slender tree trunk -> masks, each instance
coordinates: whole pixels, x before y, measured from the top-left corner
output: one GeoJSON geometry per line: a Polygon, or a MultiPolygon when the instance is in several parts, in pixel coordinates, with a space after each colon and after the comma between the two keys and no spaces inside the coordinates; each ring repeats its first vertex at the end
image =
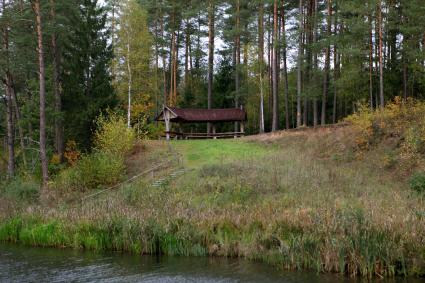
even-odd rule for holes
{"type": "Polygon", "coordinates": [[[301,94],[302,82],[302,64],[303,42],[303,30],[302,32],[303,26],[303,0],[299,0],[299,46],[298,50],[297,71],[297,123],[297,127],[300,127],[302,125],[301,118],[302,113],[301,112],[301,98],[302,92],[301,94]]]}
{"type": "Polygon", "coordinates": [[[169,66],[170,68],[170,81],[169,100],[169,104],[170,106],[174,106],[174,100],[173,102],[174,96],[174,63],[175,43],[175,39],[176,37],[174,29],[172,32],[171,43],[169,66]]]}
{"type": "MultiPolygon", "coordinates": [[[[14,133],[15,133],[13,121],[13,110],[11,81],[11,77],[9,69],[9,26],[7,25],[2,29],[3,43],[3,50],[5,54],[6,64],[6,68],[3,83],[5,91],[6,107],[7,148],[8,154],[8,159],[7,174],[8,178],[13,178],[15,174],[15,160],[14,133]]],[[[2,0],[2,13],[5,13],[6,7],[5,0],[2,0]]]]}
{"type": "Polygon", "coordinates": [[[372,22],[372,15],[369,15],[369,90],[370,104],[370,108],[372,112],[374,108],[373,99],[373,38],[372,27],[373,29],[372,22]]]}
{"type": "MultiPolygon", "coordinates": [[[[376,18],[375,22],[375,37],[374,52],[375,62],[375,66],[374,70],[376,71],[376,75],[379,76],[379,72],[380,68],[379,63],[379,28],[378,21],[376,18]]],[[[378,89],[375,93],[375,106],[376,108],[380,107],[379,98],[380,93],[379,89],[379,85],[378,84],[378,89]]],[[[378,13],[377,9],[376,12],[376,16],[377,18],[378,13]]]]}
{"type": "MultiPolygon", "coordinates": [[[[327,105],[328,87],[329,81],[330,59],[330,45],[328,42],[328,44],[325,51],[325,69],[324,74],[323,89],[322,104],[321,121],[321,125],[325,125],[326,123],[326,113],[327,105]]],[[[329,39],[331,35],[331,28],[332,6],[332,0],[328,0],[327,2],[328,6],[327,27],[327,35],[329,39]]]]}
{"type": "Polygon", "coordinates": [[[284,96],[285,102],[284,101],[285,107],[285,128],[288,129],[290,128],[290,119],[289,98],[289,89],[288,78],[287,57],[287,49],[286,28],[285,6],[285,0],[283,0],[282,3],[281,15],[282,19],[282,44],[283,70],[283,74],[284,78],[283,79],[285,94],[284,96]]]}
{"type": "Polygon", "coordinates": [[[279,78],[278,61],[278,32],[278,2],[279,1],[275,0],[274,3],[273,35],[273,60],[272,65],[273,77],[272,81],[273,95],[273,104],[272,131],[277,131],[279,128],[278,105],[278,82],[279,78]]]}
{"type": "Polygon", "coordinates": [[[403,50],[403,53],[403,88],[403,99],[406,103],[407,100],[408,92],[408,66],[406,60],[406,56],[404,52],[403,50]]]}
{"type": "Polygon", "coordinates": [[[382,4],[381,0],[380,0],[379,5],[378,12],[378,16],[379,36],[379,49],[380,79],[380,107],[384,109],[385,104],[384,91],[384,87],[383,60],[383,40],[382,27],[383,23],[382,18],[382,4]]]}
{"type": "Polygon", "coordinates": [[[127,127],[131,129],[131,117],[132,89],[132,78],[131,59],[131,44],[130,40],[131,36],[131,31],[127,31],[127,58],[126,58],[128,77],[128,91],[127,120],[127,127]]]}
{"type": "Polygon", "coordinates": [[[13,78],[12,77],[11,82],[12,82],[11,93],[13,105],[15,116],[15,124],[18,129],[19,139],[20,139],[20,143],[22,154],[22,159],[24,167],[27,168],[27,161],[26,152],[25,139],[23,129],[21,123],[21,114],[17,100],[16,92],[15,90],[15,86],[13,82],[13,78]]]}
{"type": "MultiPolygon", "coordinates": [[[[214,51],[215,29],[215,6],[214,1],[216,0],[209,0],[208,18],[209,22],[209,42],[208,65],[208,95],[207,99],[208,109],[212,109],[212,94],[213,82],[214,60],[214,51]]],[[[207,133],[209,134],[211,131],[211,123],[207,123],[207,133]]]]}
{"type": "MultiPolygon", "coordinates": [[[[51,37],[51,41],[53,56],[53,70],[54,98],[55,120],[55,148],[58,155],[61,163],[63,162],[64,154],[64,139],[62,117],[62,91],[60,75],[60,66],[61,62],[59,49],[57,43],[57,35],[54,31],[51,37]]],[[[52,20],[55,21],[56,19],[55,0],[51,0],[51,11],[50,9],[52,20]]]]}
{"type": "MultiPolygon", "coordinates": [[[[235,96],[235,108],[239,108],[240,77],[239,73],[240,63],[240,0],[236,0],[236,28],[235,49],[235,57],[236,55],[235,62],[235,87],[236,91],[235,96]]],[[[235,132],[239,132],[239,123],[235,121],[235,132]]]]}
{"type": "MultiPolygon", "coordinates": [[[[305,70],[303,86],[304,87],[309,86],[307,85],[309,78],[309,71],[311,60],[310,62],[309,54],[309,50],[311,47],[308,42],[309,36],[310,34],[308,28],[309,30],[308,24],[309,18],[311,15],[309,10],[310,6],[310,2],[308,0],[305,8],[304,15],[306,15],[304,18],[303,24],[305,32],[304,31],[303,42],[304,49],[302,53],[306,55],[305,62],[306,66],[305,70]]],[[[307,127],[308,119],[308,94],[307,90],[304,94],[304,101],[303,99],[304,105],[303,109],[304,108],[302,124],[307,127]]]]}
{"type": "MultiPolygon", "coordinates": [[[[318,0],[312,0],[314,1],[314,5],[313,20],[314,21],[313,26],[313,44],[316,44],[317,40],[317,24],[318,20],[317,18],[318,4],[318,0]]],[[[318,95],[314,94],[313,101],[313,126],[317,128],[318,122],[318,101],[317,96],[318,95]]],[[[316,77],[316,73],[318,69],[318,55],[316,50],[313,50],[313,69],[312,80],[314,85],[316,85],[317,78],[316,77]]]]}
{"type": "Polygon", "coordinates": [[[190,77],[191,82],[193,78],[193,63],[192,48],[192,44],[191,39],[189,34],[188,50],[189,52],[189,61],[190,77]]]}
{"type": "Polygon", "coordinates": [[[174,107],[177,103],[177,82],[178,62],[179,52],[180,32],[180,24],[178,27],[177,35],[175,39],[174,54],[173,73],[173,95],[174,107]]]}
{"type": "Polygon", "coordinates": [[[201,17],[200,13],[198,13],[197,22],[198,23],[197,28],[197,33],[196,48],[195,57],[195,61],[196,77],[199,78],[200,70],[200,63],[201,57],[200,59],[201,49],[201,17]]]}
{"type": "MultiPolygon", "coordinates": [[[[166,58],[164,50],[164,46],[162,46],[162,55],[161,53],[162,61],[162,66],[163,86],[163,106],[167,106],[167,100],[168,102],[167,95],[168,91],[167,90],[167,86],[166,67],[166,58]]],[[[164,39],[164,23],[162,11],[160,8],[160,23],[161,35],[164,39]]],[[[161,5],[162,7],[162,2],[161,5]]]]}
{"type": "Polygon", "coordinates": [[[39,73],[39,77],[40,107],[40,142],[40,157],[42,173],[42,178],[43,188],[47,188],[48,184],[48,164],[46,148],[46,125],[45,110],[46,98],[45,77],[45,73],[44,52],[43,43],[42,22],[41,13],[40,0],[34,0],[33,5],[33,9],[35,13],[36,19],[37,40],[38,44],[39,73]]]}
{"type": "Polygon", "coordinates": [[[264,73],[263,69],[264,65],[264,4],[262,0],[261,0],[259,4],[258,28],[258,48],[259,52],[258,54],[258,58],[260,69],[259,73],[260,81],[260,126],[259,124],[260,133],[264,133],[265,129],[264,124],[264,101],[263,84],[264,76],[263,78],[264,73]]]}
{"type": "Polygon", "coordinates": [[[333,111],[332,122],[335,124],[337,121],[337,116],[338,94],[338,88],[337,83],[336,83],[339,77],[340,63],[340,57],[338,53],[337,52],[337,48],[335,45],[334,66],[335,64],[334,71],[334,90],[333,107],[333,111]]]}
{"type": "Polygon", "coordinates": [[[6,78],[4,84],[6,95],[6,110],[7,132],[7,141],[8,157],[8,161],[7,172],[8,178],[13,178],[15,174],[15,152],[14,141],[15,137],[14,133],[15,131],[14,127],[13,114],[13,105],[11,92],[12,92],[10,85],[9,86],[10,78],[9,80],[10,75],[6,73],[6,78]]]}
{"type": "MultiPolygon", "coordinates": [[[[338,53],[338,47],[336,43],[334,43],[334,80],[333,78],[334,84],[333,108],[332,121],[334,125],[337,121],[337,117],[338,91],[337,81],[339,77],[340,61],[340,57],[338,53]]],[[[338,4],[337,0],[335,0],[335,10],[334,31],[334,36],[338,36],[338,4]]]]}
{"type": "MultiPolygon", "coordinates": [[[[116,23],[116,14],[117,4],[115,0],[112,1],[111,22],[111,45],[113,54],[115,55],[115,49],[116,41],[115,43],[116,23]]],[[[117,65],[115,57],[114,57],[112,61],[111,72],[112,81],[112,85],[115,86],[116,82],[115,83],[116,75],[116,71],[117,65]]],[[[51,1],[54,2],[54,0],[51,1]]]]}
{"type": "Polygon", "coordinates": [[[186,89],[188,87],[189,77],[189,53],[190,37],[189,24],[189,20],[187,20],[185,28],[185,66],[184,81],[184,85],[186,89]]]}
{"type": "Polygon", "coordinates": [[[273,44],[272,27],[272,16],[273,12],[271,10],[268,14],[268,20],[267,24],[268,28],[267,33],[268,33],[267,44],[267,53],[268,59],[267,57],[268,63],[267,61],[268,75],[268,84],[269,88],[268,97],[268,120],[272,122],[272,108],[273,100],[272,102],[273,94],[273,89],[272,85],[273,71],[272,64],[273,66],[273,53],[272,48],[273,44]]]}
{"type": "MultiPolygon", "coordinates": [[[[157,117],[159,113],[159,62],[159,50],[158,41],[159,35],[158,20],[159,16],[157,11],[156,13],[155,22],[155,28],[154,32],[155,38],[155,117],[157,117]]],[[[158,125],[158,121],[155,121],[155,124],[158,125]]],[[[155,10],[158,11],[158,9],[155,10]]]]}

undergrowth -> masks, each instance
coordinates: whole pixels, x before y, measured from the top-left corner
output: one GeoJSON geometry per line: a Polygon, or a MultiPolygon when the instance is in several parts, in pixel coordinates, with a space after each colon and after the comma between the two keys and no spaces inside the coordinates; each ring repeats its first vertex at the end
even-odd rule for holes
{"type": "Polygon", "coordinates": [[[416,170],[425,173],[425,102],[409,99],[405,102],[396,96],[395,100],[387,104],[385,108],[376,110],[372,112],[367,105],[362,105],[358,112],[345,119],[350,122],[354,130],[356,131],[355,138],[356,145],[359,152],[365,152],[374,150],[379,144],[386,144],[390,152],[383,157],[382,162],[387,168],[396,167],[398,171],[405,175],[409,175],[416,170]]]}
{"type": "Polygon", "coordinates": [[[134,131],[128,128],[124,118],[114,113],[111,113],[106,117],[102,115],[96,120],[97,130],[95,134],[94,143],[95,147],[92,153],[84,155],[78,160],[73,162],[72,166],[62,171],[56,180],[56,187],[62,189],[75,190],[79,190],[83,191],[89,189],[94,189],[114,185],[123,179],[125,175],[125,155],[133,148],[135,141],[135,135],[134,131]]]}

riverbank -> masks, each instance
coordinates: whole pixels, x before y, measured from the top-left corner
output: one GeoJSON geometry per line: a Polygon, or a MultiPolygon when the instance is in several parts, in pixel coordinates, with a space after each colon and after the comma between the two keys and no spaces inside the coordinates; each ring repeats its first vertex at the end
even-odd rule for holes
{"type": "Polygon", "coordinates": [[[410,189],[405,181],[393,172],[378,165],[378,149],[367,156],[360,156],[348,148],[352,133],[351,127],[341,127],[291,132],[253,137],[238,140],[174,141],[169,148],[164,142],[147,142],[130,156],[127,163],[133,173],[139,162],[141,169],[154,164],[169,153],[178,153],[180,160],[152,174],[83,202],[70,201],[94,192],[68,192],[59,190],[49,192],[49,196],[33,202],[18,203],[2,197],[0,240],[36,246],[98,250],[114,250],[142,254],[243,257],[248,259],[259,260],[287,269],[333,272],[365,277],[420,276],[425,275],[425,223],[423,199],[410,189]]]}
{"type": "MultiPolygon", "coordinates": [[[[153,282],[157,283],[176,282],[195,282],[199,283],[224,282],[228,283],[249,282],[255,283],[259,282],[266,283],[298,282],[335,283],[356,283],[358,280],[332,274],[319,274],[312,272],[295,272],[279,270],[267,264],[240,259],[217,257],[171,257],[167,256],[131,255],[127,253],[111,252],[97,252],[74,250],[64,250],[49,248],[30,248],[18,245],[0,243],[0,282],[128,282],[153,282]]],[[[407,282],[404,280],[397,280],[380,280],[381,283],[390,283],[407,282]]],[[[409,280],[409,283],[415,283],[421,280],[409,280]]]]}

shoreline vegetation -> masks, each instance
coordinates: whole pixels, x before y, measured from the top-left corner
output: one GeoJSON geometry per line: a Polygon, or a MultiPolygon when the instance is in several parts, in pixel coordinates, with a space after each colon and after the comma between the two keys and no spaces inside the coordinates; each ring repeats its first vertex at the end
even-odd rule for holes
{"type": "Polygon", "coordinates": [[[162,141],[135,141],[134,135],[126,129],[125,120],[117,116],[101,120],[93,153],[81,157],[73,164],[59,172],[46,190],[38,190],[28,177],[13,181],[5,186],[0,197],[0,240],[32,246],[121,251],[137,254],[158,254],[182,256],[214,256],[237,257],[263,261],[285,269],[331,272],[367,277],[425,276],[425,217],[423,172],[425,136],[424,103],[413,101],[405,103],[396,100],[381,111],[371,112],[365,107],[345,121],[347,126],[327,127],[252,136],[237,140],[173,141],[168,145],[162,141]],[[83,202],[79,201],[85,196],[123,180],[136,174],[177,152],[182,159],[137,180],[83,202]],[[127,168],[122,173],[116,168],[127,168]]]}

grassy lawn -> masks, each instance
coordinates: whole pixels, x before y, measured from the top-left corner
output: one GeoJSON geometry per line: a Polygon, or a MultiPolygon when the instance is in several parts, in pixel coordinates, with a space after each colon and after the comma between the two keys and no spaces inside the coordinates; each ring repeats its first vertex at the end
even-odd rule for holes
{"type": "Polygon", "coordinates": [[[240,139],[227,139],[225,140],[194,140],[172,141],[171,144],[178,152],[182,154],[186,166],[190,168],[195,168],[207,164],[213,164],[218,163],[222,164],[230,161],[245,160],[249,158],[253,159],[262,157],[276,149],[272,147],[265,147],[260,144],[252,142],[248,142],[240,139]]]}

